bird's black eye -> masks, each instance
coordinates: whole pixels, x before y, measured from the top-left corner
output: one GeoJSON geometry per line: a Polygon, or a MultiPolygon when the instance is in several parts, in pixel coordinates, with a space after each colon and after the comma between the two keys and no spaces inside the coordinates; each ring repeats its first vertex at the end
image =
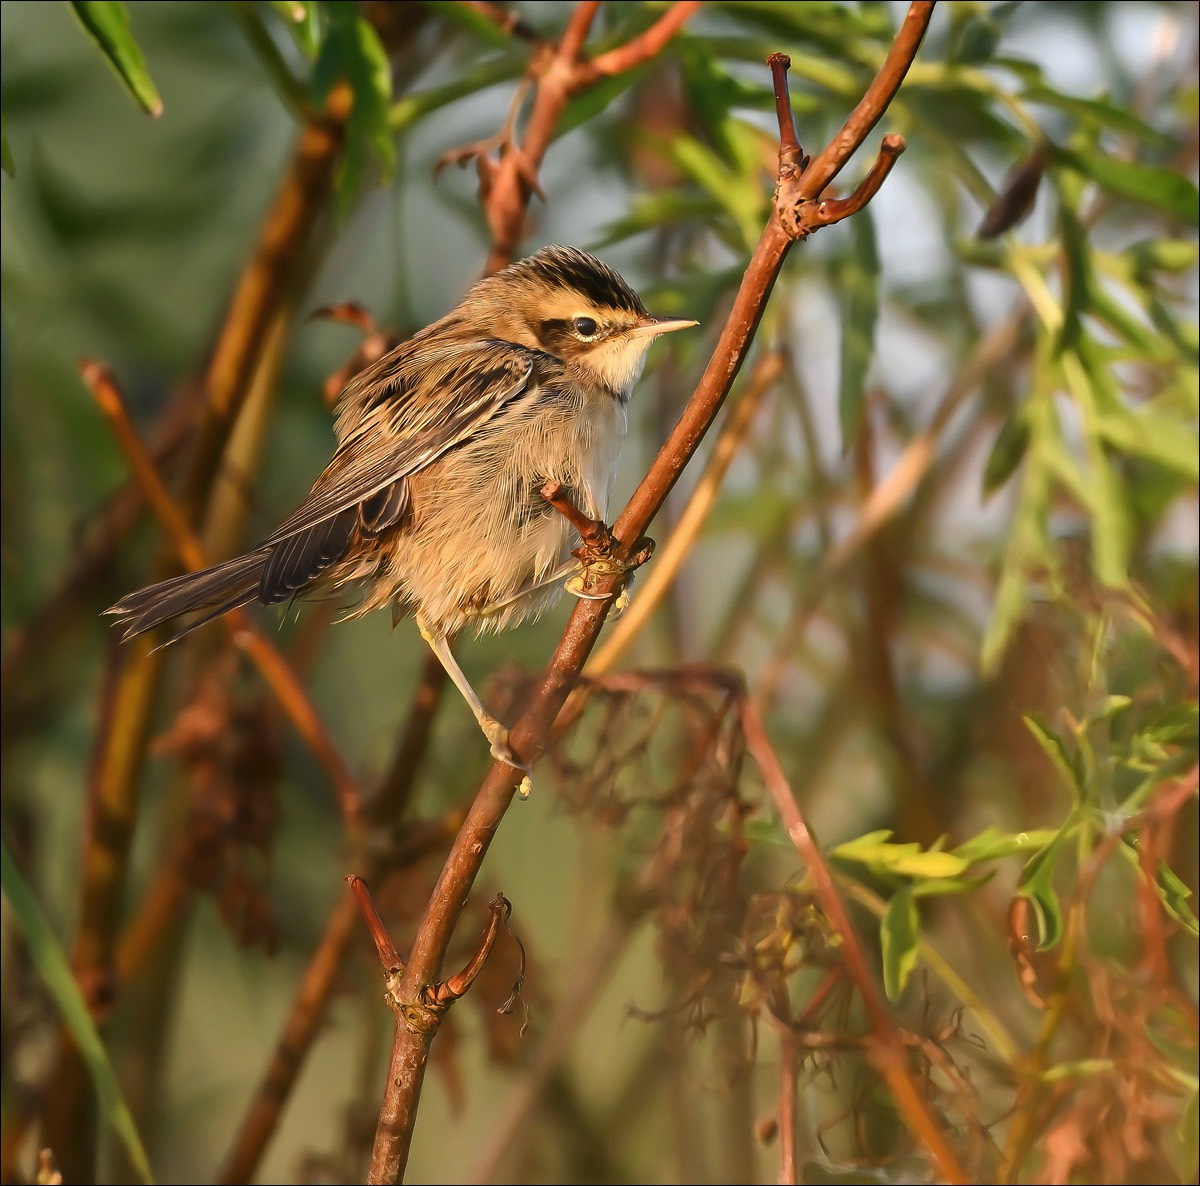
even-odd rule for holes
{"type": "Polygon", "coordinates": [[[578,317],[573,320],[572,325],[573,329],[580,337],[589,338],[594,337],[598,328],[597,323],[594,319],[587,317],[578,317]]]}

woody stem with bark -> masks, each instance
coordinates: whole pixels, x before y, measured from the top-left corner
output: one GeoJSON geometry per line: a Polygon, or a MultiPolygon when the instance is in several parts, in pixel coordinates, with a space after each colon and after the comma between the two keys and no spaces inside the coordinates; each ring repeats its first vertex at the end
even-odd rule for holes
{"type": "MultiPolygon", "coordinates": [[[[931,15],[933,3],[913,3],[876,78],[837,136],[805,171],[781,168],[774,208],[752,257],[713,355],[680,420],[612,529],[619,559],[627,560],[714,420],[746,356],[776,278],[791,245],[827,223],[815,199],[886,110],[914,58],[931,15]]],[[[404,1006],[418,1007],[429,987],[437,981],[450,938],[491,841],[515,793],[514,770],[498,762],[485,778],[428,902],[403,974],[393,988],[401,1004],[368,1177],[371,1184],[400,1181],[407,1160],[436,1021],[421,1012],[405,1013],[404,1006]]],[[[510,734],[510,745],[519,755],[535,756],[583,667],[607,615],[610,600],[578,603],[530,704],[510,734]]],[[[882,180],[888,168],[877,167],[860,191],[865,201],[882,180]]],[[[897,136],[886,155],[890,166],[903,143],[897,136]]]]}

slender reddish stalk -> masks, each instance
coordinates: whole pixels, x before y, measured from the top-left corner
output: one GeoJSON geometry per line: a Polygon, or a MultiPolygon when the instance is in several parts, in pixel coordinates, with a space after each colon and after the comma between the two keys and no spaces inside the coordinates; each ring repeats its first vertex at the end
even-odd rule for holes
{"type": "Polygon", "coordinates": [[[765,730],[761,717],[749,698],[742,699],[742,719],[748,749],[759,766],[767,788],[790,837],[803,858],[822,909],[843,938],[841,957],[849,976],[862,998],[876,1041],[869,1049],[871,1060],[886,1081],[902,1119],[934,1159],[943,1180],[955,1184],[969,1181],[908,1068],[906,1051],[870,969],[870,965],[834,883],[832,873],[798,805],[765,730]]]}
{"type": "MultiPolygon", "coordinates": [[[[360,809],[358,782],[341,756],[294,670],[280,651],[271,643],[246,613],[237,609],[221,619],[234,642],[252,659],[300,734],[330,777],[348,828],[357,831],[360,809]]],[[[137,482],[184,564],[194,572],[205,567],[209,562],[180,505],[169,492],[129,416],[123,395],[111,371],[95,361],[85,361],[80,372],[110,423],[137,482]]]]}
{"type": "Polygon", "coordinates": [[[493,242],[485,270],[492,273],[511,262],[524,229],[529,201],[535,187],[537,174],[563,112],[570,99],[605,78],[628,71],[655,57],[701,5],[693,0],[677,0],[654,25],[624,45],[590,60],[583,55],[584,44],[601,4],[594,0],[585,0],[577,5],[557,46],[537,45],[527,75],[535,85],[535,95],[520,143],[505,143],[499,162],[482,170],[488,181],[482,204],[493,242]]]}

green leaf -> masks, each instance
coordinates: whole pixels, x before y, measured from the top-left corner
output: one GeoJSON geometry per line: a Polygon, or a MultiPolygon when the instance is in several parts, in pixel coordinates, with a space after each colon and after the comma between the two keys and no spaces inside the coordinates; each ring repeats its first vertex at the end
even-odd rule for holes
{"type": "Polygon", "coordinates": [[[984,497],[990,496],[1008,481],[1026,453],[1030,438],[1030,431],[1022,408],[1014,408],[1006,418],[1000,429],[985,465],[982,483],[984,497]]]}
{"type": "Polygon", "coordinates": [[[0,884],[40,974],[51,993],[87,1065],[105,1118],[123,1144],[131,1165],[142,1182],[153,1183],[153,1178],[147,1156],[129,1109],[123,1098],[112,1066],[66,958],[50,927],[10,852],[6,841],[0,840],[0,884]]]}
{"type": "Polygon", "coordinates": [[[635,235],[663,226],[678,226],[690,221],[711,217],[718,209],[711,196],[683,190],[665,189],[652,192],[634,195],[627,214],[604,227],[599,238],[590,245],[590,250],[598,250],[635,235]]]}
{"type": "Polygon", "coordinates": [[[1054,155],[1059,162],[1087,176],[1110,193],[1134,202],[1151,205],[1192,227],[1200,226],[1200,193],[1188,178],[1168,168],[1121,160],[1096,150],[1059,148],[1054,155]]]}
{"type": "Polygon", "coordinates": [[[1133,543],[1133,526],[1129,508],[1130,500],[1123,477],[1106,452],[1101,432],[1102,413],[1098,407],[1099,399],[1103,397],[1105,375],[1094,375],[1089,369],[1090,353],[1067,350],[1062,355],[1061,363],[1068,388],[1080,411],[1083,423],[1088,472],[1084,485],[1073,492],[1079,495],[1092,512],[1092,569],[1101,582],[1109,588],[1122,589],[1129,584],[1129,566],[1133,543]]]}
{"type": "Polygon", "coordinates": [[[900,997],[916,964],[919,938],[919,913],[911,890],[906,886],[894,893],[880,924],[882,963],[885,990],[889,999],[895,1001],[900,997]]]}
{"type": "Polygon", "coordinates": [[[684,97],[688,111],[704,129],[727,163],[735,164],[736,158],[729,132],[732,110],[736,107],[764,110],[773,109],[773,92],[769,87],[745,82],[737,78],[723,67],[707,42],[697,38],[688,38],[677,44],[681,60],[684,97]]]}
{"type": "Polygon", "coordinates": [[[1082,794],[1082,772],[1078,767],[1078,763],[1068,751],[1061,737],[1054,731],[1036,714],[1027,714],[1023,718],[1026,725],[1070,789],[1082,794]]]}
{"type": "Polygon", "coordinates": [[[958,877],[968,869],[967,862],[954,854],[936,849],[924,850],[916,843],[889,843],[887,838],[892,834],[888,831],[877,831],[847,842],[832,850],[831,856],[865,865],[878,873],[913,878],[933,879],[958,877]]]}
{"type": "Polygon", "coordinates": [[[1038,351],[1027,407],[1031,437],[1030,456],[1023,473],[1005,547],[992,613],[981,644],[980,666],[986,676],[995,672],[1028,604],[1030,573],[1036,570],[1053,570],[1053,554],[1049,546],[1045,524],[1050,505],[1052,489],[1045,457],[1048,442],[1054,429],[1051,398],[1053,373],[1044,356],[1044,351],[1038,351]]]}
{"type": "Polygon", "coordinates": [[[651,68],[649,63],[643,66],[605,77],[569,101],[555,127],[555,137],[559,138],[604,111],[614,99],[645,77],[651,68]]]}
{"type": "Polygon", "coordinates": [[[1047,829],[1034,830],[1026,832],[1007,833],[990,824],[984,831],[952,850],[954,855],[965,861],[968,865],[998,859],[1019,853],[1039,851],[1054,840],[1058,832],[1047,829]]]}
{"type": "Polygon", "coordinates": [[[6,123],[0,115],[0,166],[7,175],[11,178],[15,176],[15,169],[7,134],[6,123]]]}
{"type": "Polygon", "coordinates": [[[1195,267],[1200,256],[1200,245],[1186,240],[1167,238],[1157,238],[1139,242],[1128,249],[1128,254],[1140,270],[1159,270],[1177,273],[1185,272],[1195,267]]]}
{"type": "Polygon", "coordinates": [[[1042,82],[1034,82],[1026,87],[1022,96],[1026,101],[1046,104],[1075,117],[1079,121],[1110,130],[1122,136],[1158,146],[1167,147],[1171,139],[1135,115],[1127,108],[1114,104],[1106,99],[1085,99],[1060,93],[1042,82]]]}
{"type": "Polygon", "coordinates": [[[1023,869],[1018,882],[1018,894],[1031,902],[1038,925],[1040,938],[1038,949],[1045,950],[1055,946],[1062,937],[1062,908],[1053,884],[1056,863],[1073,820],[1072,816],[1049,844],[1027,862],[1023,869]]]}
{"type": "Polygon", "coordinates": [[[960,24],[953,38],[948,58],[953,62],[968,64],[984,61],[991,58],[999,42],[1001,31],[997,23],[988,16],[981,14],[973,14],[960,24]]]}
{"type": "Polygon", "coordinates": [[[768,197],[761,184],[761,169],[757,161],[763,134],[739,121],[733,121],[727,130],[731,148],[739,164],[730,167],[719,154],[690,135],[675,135],[661,145],[670,160],[718,203],[737,227],[740,249],[749,250],[757,243],[768,203],[768,197]]]}
{"type": "Polygon", "coordinates": [[[839,413],[843,452],[849,451],[857,430],[865,400],[867,375],[872,362],[879,311],[879,261],[874,224],[870,211],[865,210],[850,220],[851,253],[840,269],[838,286],[841,309],[841,327],[839,413]]]}
{"type": "Polygon", "coordinates": [[[320,5],[313,0],[270,0],[270,7],[282,16],[287,26],[291,31],[296,41],[307,57],[314,58],[318,52],[321,30],[320,5]]]}
{"type": "Polygon", "coordinates": [[[101,49],[115,72],[135,102],[154,118],[163,112],[163,103],[147,70],[143,56],[130,31],[129,15],[126,6],[118,0],[73,0],[71,9],[85,30],[101,49]]]}
{"type": "Polygon", "coordinates": [[[1195,937],[1200,937],[1200,924],[1188,901],[1192,896],[1192,891],[1164,860],[1159,860],[1157,868],[1156,890],[1165,910],[1191,934],[1195,937]]]}
{"type": "Polygon", "coordinates": [[[401,97],[391,106],[388,117],[389,127],[393,134],[403,132],[423,116],[459,99],[516,77],[521,73],[522,65],[516,58],[496,58],[483,63],[441,86],[401,97]]]}
{"type": "Polygon", "coordinates": [[[386,51],[373,27],[359,14],[357,6],[349,0],[335,0],[327,6],[329,29],[313,70],[312,83],[315,98],[322,104],[336,82],[345,79],[353,93],[353,104],[346,130],[346,142],[338,185],[339,208],[344,213],[360,185],[368,156],[373,152],[379,161],[384,179],[389,178],[395,163],[395,151],[389,123],[389,111],[392,95],[391,70],[386,51]]]}

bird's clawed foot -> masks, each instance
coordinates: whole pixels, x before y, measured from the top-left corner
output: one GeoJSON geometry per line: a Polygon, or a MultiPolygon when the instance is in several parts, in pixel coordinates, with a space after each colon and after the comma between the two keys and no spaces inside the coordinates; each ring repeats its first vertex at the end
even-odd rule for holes
{"type": "Polygon", "coordinates": [[[633,572],[650,558],[654,550],[654,541],[646,537],[639,539],[629,558],[623,561],[616,555],[616,541],[606,524],[595,522],[593,530],[582,546],[571,553],[581,561],[581,571],[565,582],[566,591],[579,598],[587,600],[604,600],[611,596],[612,578],[623,578],[624,582],[614,604],[614,612],[617,616],[626,608],[630,600],[629,591],[633,572]]]}
{"type": "Polygon", "coordinates": [[[531,771],[533,766],[519,759],[509,744],[509,730],[493,718],[480,721],[480,725],[489,744],[491,756],[495,759],[524,773],[517,793],[522,799],[528,798],[532,790],[531,771]]]}

